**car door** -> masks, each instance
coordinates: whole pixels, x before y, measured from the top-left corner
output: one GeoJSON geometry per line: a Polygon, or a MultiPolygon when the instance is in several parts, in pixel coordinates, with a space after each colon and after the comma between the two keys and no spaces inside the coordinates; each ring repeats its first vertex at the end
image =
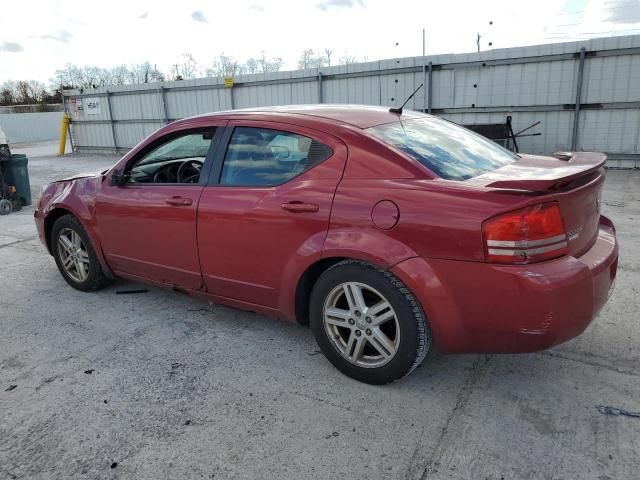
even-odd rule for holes
{"type": "Polygon", "coordinates": [[[198,213],[198,238],[203,279],[209,292],[220,296],[270,307],[276,309],[284,272],[292,263],[310,255],[319,255],[327,232],[334,194],[343,172],[347,154],[346,146],[339,140],[328,134],[288,124],[263,121],[231,121],[226,129],[227,147],[219,151],[210,182],[203,190],[198,213]]]}
{"type": "Polygon", "coordinates": [[[196,214],[199,199],[212,165],[214,153],[224,130],[224,124],[172,132],[156,140],[132,157],[124,169],[125,184],[112,185],[106,180],[96,198],[96,219],[102,246],[108,264],[116,274],[127,274],[187,289],[198,289],[202,284],[196,234],[196,214]]]}

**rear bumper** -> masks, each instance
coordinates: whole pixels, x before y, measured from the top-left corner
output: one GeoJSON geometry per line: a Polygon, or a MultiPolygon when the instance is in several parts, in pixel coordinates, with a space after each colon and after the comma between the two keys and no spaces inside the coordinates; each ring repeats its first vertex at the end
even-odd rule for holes
{"type": "Polygon", "coordinates": [[[440,349],[446,352],[486,352],[503,353],[536,351],[564,342],[582,333],[606,302],[615,279],[618,260],[618,248],[614,225],[605,217],[601,217],[597,240],[589,250],[578,258],[568,256],[532,265],[510,266],[473,262],[413,258],[395,265],[392,270],[412,291],[419,299],[429,319],[434,338],[440,349]]]}

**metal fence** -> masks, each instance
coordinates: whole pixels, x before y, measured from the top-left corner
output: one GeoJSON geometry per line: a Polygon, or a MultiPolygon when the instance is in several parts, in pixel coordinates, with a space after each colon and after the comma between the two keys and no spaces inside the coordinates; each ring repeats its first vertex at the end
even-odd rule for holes
{"type": "Polygon", "coordinates": [[[500,123],[511,114],[515,132],[540,121],[540,125],[530,131],[542,134],[523,138],[518,142],[522,152],[548,154],[557,150],[591,150],[609,153],[609,166],[640,166],[640,35],[594,39],[584,41],[495,50],[476,53],[403,58],[309,70],[244,75],[236,77],[232,88],[226,88],[223,77],[114,87],[103,89],[65,91],[65,107],[72,119],[72,138],[75,148],[79,151],[129,149],[153,131],[172,120],[202,113],[239,108],[273,105],[319,103],[343,103],[399,106],[421,82],[426,86],[410,102],[406,108],[430,112],[461,124],[500,123]]]}

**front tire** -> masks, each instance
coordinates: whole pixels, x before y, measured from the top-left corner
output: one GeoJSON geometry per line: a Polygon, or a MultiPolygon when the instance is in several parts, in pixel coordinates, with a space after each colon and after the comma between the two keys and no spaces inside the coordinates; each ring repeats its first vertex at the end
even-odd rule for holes
{"type": "Polygon", "coordinates": [[[313,288],[310,305],[310,324],[319,347],[331,363],[343,373],[357,380],[371,384],[387,384],[407,375],[423,362],[431,344],[431,333],[423,310],[406,286],[390,272],[364,262],[348,260],[334,265],[322,274],[313,288]]]}
{"type": "Polygon", "coordinates": [[[51,249],[58,268],[65,281],[74,288],[83,291],[96,291],[108,285],[110,281],[104,274],[89,238],[80,221],[74,216],[69,214],[61,217],[54,223],[51,234],[51,249]]]}

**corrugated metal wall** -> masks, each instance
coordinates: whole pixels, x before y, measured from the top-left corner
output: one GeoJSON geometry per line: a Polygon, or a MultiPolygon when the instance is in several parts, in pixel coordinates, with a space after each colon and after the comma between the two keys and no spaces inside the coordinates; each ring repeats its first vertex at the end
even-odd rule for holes
{"type": "Polygon", "coordinates": [[[512,115],[515,132],[539,121],[540,125],[528,133],[539,132],[543,135],[520,138],[519,145],[522,152],[548,154],[557,150],[595,150],[609,153],[611,166],[640,166],[640,35],[596,39],[584,41],[496,50],[477,53],[403,58],[309,70],[237,76],[233,89],[224,87],[223,79],[217,78],[116,87],[86,91],[66,91],[65,104],[72,117],[73,140],[78,150],[128,149],[168,121],[207,112],[258,106],[315,103],[343,103],[399,106],[425,78],[427,86],[409,102],[408,108],[430,111],[461,124],[504,122],[507,115],[512,115]],[[86,108],[77,109],[78,103],[92,98],[100,98],[102,107],[99,114],[89,115],[86,108]],[[582,75],[578,113],[576,118],[576,100],[582,75]]]}
{"type": "Polygon", "coordinates": [[[60,137],[60,128],[63,112],[41,112],[37,113],[14,113],[0,114],[0,126],[5,134],[9,143],[15,144],[50,140],[54,140],[60,137]]]}

